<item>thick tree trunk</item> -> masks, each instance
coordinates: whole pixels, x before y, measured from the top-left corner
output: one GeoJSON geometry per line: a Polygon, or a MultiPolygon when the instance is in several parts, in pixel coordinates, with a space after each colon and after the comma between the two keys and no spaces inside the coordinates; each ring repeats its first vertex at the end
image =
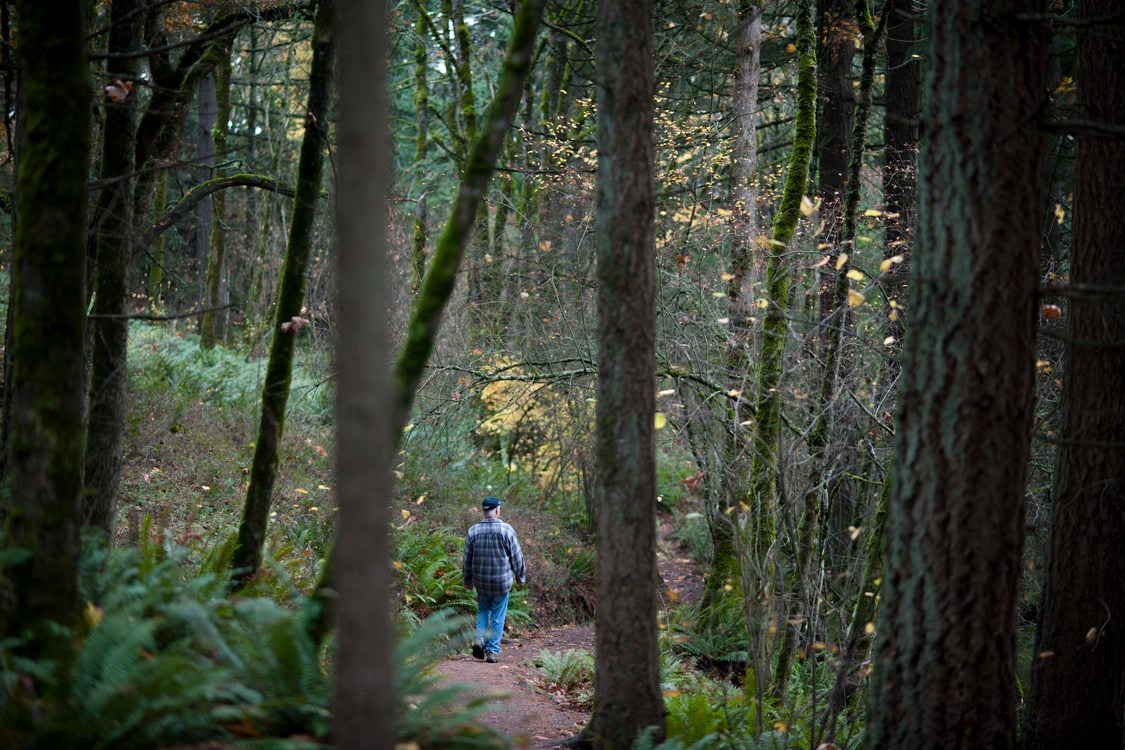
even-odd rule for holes
{"type": "Polygon", "coordinates": [[[919,227],[911,301],[912,320],[896,441],[896,458],[888,520],[887,566],[878,621],[879,642],[866,748],[1013,748],[1016,740],[1015,610],[1024,528],[1023,508],[1033,406],[1040,193],[1045,141],[1034,125],[1043,105],[1045,37],[1041,26],[1016,18],[1037,8],[1026,0],[940,0],[928,6],[930,64],[920,178],[919,227]]]}
{"type": "Polygon", "coordinates": [[[339,510],[337,559],[339,587],[339,633],[337,641],[333,745],[340,750],[366,750],[377,737],[386,747],[394,746],[396,695],[394,678],[390,564],[387,516],[393,489],[392,461],[397,446],[392,441],[391,412],[386,407],[391,389],[389,370],[389,341],[385,312],[389,302],[385,240],[385,204],[391,169],[386,100],[386,54],[387,12],[385,3],[366,0],[340,0],[340,16],[348,21],[340,28],[339,115],[337,127],[340,158],[337,213],[339,304],[337,427],[337,489],[339,510]]]}
{"type": "MultiPolygon", "coordinates": [[[[1125,193],[1125,139],[1079,132],[1077,140],[1074,186],[1074,213],[1063,412],[1052,522],[1050,566],[1037,637],[1027,735],[1028,750],[1059,750],[1072,747],[1121,748],[1125,739],[1125,589],[1121,579],[1121,562],[1125,557],[1125,326],[1125,255],[1120,248],[1125,226],[1120,197],[1125,193]]],[[[1093,25],[1078,31],[1078,115],[1081,120],[1122,128],[1125,124],[1124,74],[1125,36],[1121,26],[1093,25]]],[[[1121,6],[1112,0],[1084,0],[1078,5],[1081,19],[1109,18],[1121,6]]]]}
{"type": "Polygon", "coordinates": [[[328,116],[336,38],[332,22],[335,11],[335,0],[319,0],[312,42],[312,62],[304,137],[298,165],[298,174],[287,251],[281,274],[271,347],[263,386],[260,424],[250,471],[250,478],[232,564],[235,582],[245,582],[260,566],[286,416],[296,340],[301,326],[291,324],[300,317],[304,303],[308,260],[310,255],[312,229],[319,197],[327,135],[328,116]]]}
{"type": "MultiPolygon", "coordinates": [[[[109,544],[113,543],[125,424],[128,321],[126,317],[128,291],[126,274],[133,243],[133,211],[135,111],[134,98],[124,84],[132,85],[136,79],[137,59],[126,56],[114,62],[109,74],[114,97],[107,97],[103,135],[101,177],[106,184],[98,198],[96,209],[96,256],[94,295],[91,319],[92,335],[91,374],[88,408],[84,481],[84,524],[104,530],[109,544]],[[113,101],[125,91],[123,101],[113,101]],[[116,78],[121,86],[112,83],[116,78]]],[[[134,51],[139,44],[141,33],[140,0],[114,0],[110,12],[109,53],[134,51]]]]}
{"type": "Polygon", "coordinates": [[[597,4],[597,58],[599,62],[597,217],[598,338],[599,348],[596,429],[597,482],[596,486],[597,612],[594,711],[583,734],[594,748],[631,748],[642,732],[650,731],[654,742],[662,741],[665,731],[664,705],[660,688],[657,612],[655,444],[655,300],[656,278],[654,235],[655,188],[653,178],[653,8],[650,2],[622,2],[615,0],[597,4]]]}
{"type": "Polygon", "coordinates": [[[18,52],[22,66],[21,151],[17,180],[18,208],[14,264],[13,371],[9,442],[9,490],[5,547],[26,550],[28,557],[5,568],[4,590],[0,596],[0,622],[5,637],[31,639],[24,653],[52,656],[66,662],[70,638],[60,639],[50,623],[67,626],[76,621],[78,538],[83,452],[84,352],[85,335],[87,179],[91,139],[90,81],[85,51],[85,3],[74,0],[47,4],[34,0],[22,0],[16,4],[19,21],[18,52]]]}

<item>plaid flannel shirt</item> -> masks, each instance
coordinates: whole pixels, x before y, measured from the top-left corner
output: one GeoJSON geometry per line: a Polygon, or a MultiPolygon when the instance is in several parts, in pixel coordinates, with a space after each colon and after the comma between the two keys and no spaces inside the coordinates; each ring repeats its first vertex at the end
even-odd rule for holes
{"type": "Polygon", "coordinates": [[[514,581],[525,583],[525,563],[516,533],[510,525],[497,518],[486,518],[469,529],[466,535],[462,573],[464,585],[474,585],[479,593],[486,596],[497,597],[508,593],[514,581]]]}

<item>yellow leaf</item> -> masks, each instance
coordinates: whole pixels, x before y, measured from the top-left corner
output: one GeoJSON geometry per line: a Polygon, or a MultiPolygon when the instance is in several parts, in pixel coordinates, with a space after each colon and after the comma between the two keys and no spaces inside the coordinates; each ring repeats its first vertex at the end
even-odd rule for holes
{"type": "Polygon", "coordinates": [[[411,515],[411,512],[407,509],[403,509],[402,511],[401,509],[401,514],[404,519],[409,519],[411,515]]]}
{"type": "Polygon", "coordinates": [[[401,570],[405,568],[405,564],[399,560],[395,560],[391,562],[395,568],[401,570]]]}
{"type": "Polygon", "coordinates": [[[725,292],[713,292],[712,295],[715,298],[724,298],[727,296],[725,292]]]}
{"type": "Polygon", "coordinates": [[[786,52],[790,54],[795,53],[796,51],[796,46],[792,43],[788,43],[786,46],[786,52]]]}
{"type": "Polygon", "coordinates": [[[835,267],[836,270],[840,270],[847,262],[850,256],[846,253],[840,253],[836,260],[835,267]]]}
{"type": "Polygon", "coordinates": [[[873,634],[875,631],[875,626],[873,622],[869,622],[865,624],[864,629],[865,633],[869,635],[873,634]]]}
{"type": "Polygon", "coordinates": [[[883,341],[883,346],[890,346],[895,343],[896,339],[894,336],[887,336],[883,341]]]}
{"type": "Polygon", "coordinates": [[[853,290],[848,290],[847,304],[851,307],[857,307],[861,305],[865,302],[865,296],[860,292],[853,290]]]}
{"type": "Polygon", "coordinates": [[[666,389],[664,390],[658,391],[657,396],[659,398],[674,395],[676,391],[673,389],[666,389]]]}
{"type": "Polygon", "coordinates": [[[103,609],[94,605],[92,602],[88,602],[84,614],[84,618],[90,627],[96,627],[103,620],[103,609]]]}
{"type": "Polygon", "coordinates": [[[882,211],[875,209],[868,209],[864,211],[864,216],[869,217],[879,217],[883,215],[882,211]]]}
{"type": "Polygon", "coordinates": [[[886,273],[892,267],[892,263],[890,259],[884,259],[880,264],[879,271],[880,269],[880,273],[886,273]]]}
{"type": "Polygon", "coordinates": [[[407,424],[403,429],[403,433],[411,431],[415,428],[414,427],[413,423],[409,423],[411,424],[407,424]]]}
{"type": "Polygon", "coordinates": [[[732,274],[728,273],[723,273],[720,278],[724,281],[729,281],[734,279],[736,277],[732,274]]]}
{"type": "Polygon", "coordinates": [[[308,491],[302,488],[295,488],[294,491],[296,493],[305,495],[309,494],[308,491]]]}
{"type": "Polygon", "coordinates": [[[756,306],[761,309],[766,309],[769,305],[768,299],[761,298],[756,302],[756,306]]]}
{"type": "Polygon", "coordinates": [[[327,491],[331,489],[327,486],[322,484],[318,486],[318,490],[327,491]]]}
{"type": "Polygon", "coordinates": [[[750,507],[747,503],[740,501],[739,504],[740,508],[742,512],[749,512],[750,508],[750,507]]]}
{"type": "Polygon", "coordinates": [[[897,310],[892,310],[888,315],[888,319],[891,321],[897,321],[899,317],[897,310]]]}
{"type": "Polygon", "coordinates": [[[817,204],[807,196],[802,196],[800,207],[801,212],[804,216],[808,216],[815,212],[817,208],[817,204]]]}
{"type": "Polygon", "coordinates": [[[741,391],[735,389],[731,389],[727,391],[727,396],[732,398],[736,398],[741,396],[741,391]]]}
{"type": "Polygon", "coordinates": [[[655,429],[659,430],[664,428],[667,423],[667,416],[663,413],[658,412],[655,414],[654,425],[655,429]]]}
{"type": "Polygon", "coordinates": [[[830,259],[830,255],[823,255],[817,262],[810,267],[813,268],[818,268],[827,265],[830,259]]]}
{"type": "Polygon", "coordinates": [[[419,496],[415,502],[416,505],[420,505],[423,504],[426,499],[426,496],[427,495],[423,494],[419,496]]]}
{"type": "Polygon", "coordinates": [[[846,277],[852,280],[857,281],[862,281],[866,278],[864,273],[856,269],[851,269],[846,273],[846,277]]]}
{"type": "Polygon", "coordinates": [[[1063,224],[1065,217],[1065,212],[1064,208],[1057,203],[1054,211],[1056,218],[1057,222],[1059,225],[1063,224]]]}

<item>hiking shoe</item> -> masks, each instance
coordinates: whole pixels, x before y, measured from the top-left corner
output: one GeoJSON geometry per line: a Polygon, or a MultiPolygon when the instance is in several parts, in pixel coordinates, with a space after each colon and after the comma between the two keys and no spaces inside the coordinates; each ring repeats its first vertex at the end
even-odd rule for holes
{"type": "Polygon", "coordinates": [[[485,659],[484,646],[483,638],[478,637],[472,642],[471,649],[473,657],[477,659],[485,659]]]}
{"type": "Polygon", "coordinates": [[[486,663],[498,663],[498,654],[490,652],[486,656],[486,663]]]}

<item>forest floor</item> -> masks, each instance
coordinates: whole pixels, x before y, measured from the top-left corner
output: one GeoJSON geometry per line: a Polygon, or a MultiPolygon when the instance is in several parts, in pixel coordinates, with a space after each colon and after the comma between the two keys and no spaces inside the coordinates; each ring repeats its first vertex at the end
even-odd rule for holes
{"type": "MultiPolygon", "coordinates": [[[[539,629],[528,629],[505,634],[499,662],[493,665],[473,658],[467,651],[443,660],[435,671],[453,681],[471,686],[470,695],[488,698],[491,702],[480,715],[481,723],[509,738],[511,748],[546,748],[578,733],[588,720],[590,713],[573,703],[567,695],[549,689],[534,662],[541,651],[562,652],[569,650],[584,650],[593,655],[595,648],[595,628],[591,625],[571,625],[539,629]]],[[[702,593],[703,579],[699,572],[670,539],[671,522],[662,520],[658,553],[658,566],[663,583],[662,606],[677,602],[692,602],[702,593]]]]}

